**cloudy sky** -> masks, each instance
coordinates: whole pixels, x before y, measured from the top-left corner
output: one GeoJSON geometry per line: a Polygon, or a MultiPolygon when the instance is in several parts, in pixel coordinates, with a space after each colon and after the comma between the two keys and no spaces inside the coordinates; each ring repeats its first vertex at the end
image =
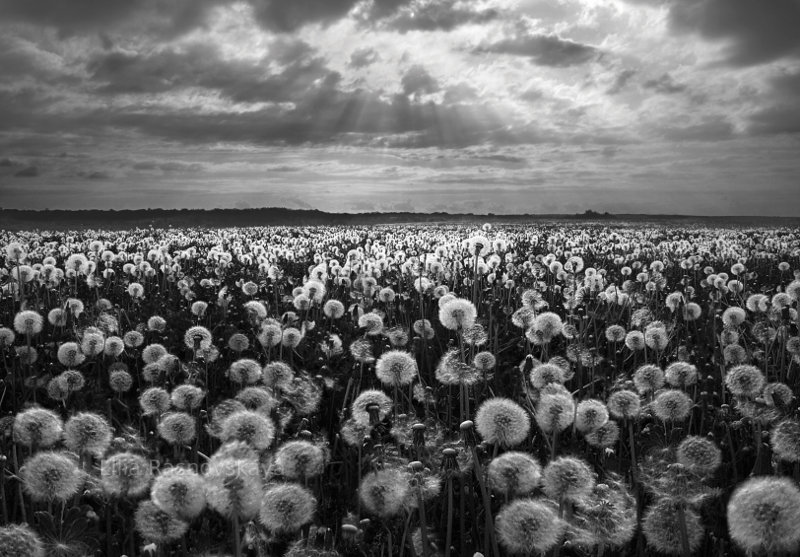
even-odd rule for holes
{"type": "Polygon", "coordinates": [[[517,213],[605,211],[646,213],[798,215],[800,197],[800,0],[0,0],[0,205],[8,208],[285,207],[346,211],[392,210],[517,213]]]}

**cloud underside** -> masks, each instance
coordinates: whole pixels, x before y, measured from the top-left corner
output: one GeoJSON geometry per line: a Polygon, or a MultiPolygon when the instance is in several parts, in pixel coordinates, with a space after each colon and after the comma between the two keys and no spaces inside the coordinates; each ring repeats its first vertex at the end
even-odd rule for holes
{"type": "MultiPolygon", "coordinates": [[[[402,195],[366,187],[368,183],[415,184],[414,195],[445,207],[457,190],[471,200],[481,199],[482,183],[511,211],[531,191],[542,192],[554,211],[570,207],[575,185],[595,191],[596,204],[636,191],[631,207],[671,201],[658,190],[693,181],[708,193],[707,206],[726,189],[750,200],[745,184],[785,184],[773,192],[777,199],[787,192],[783,211],[800,209],[787,190],[800,165],[783,154],[797,143],[800,126],[800,5],[797,0],[559,0],[288,0],[0,0],[0,196],[35,203],[42,192],[66,203],[118,186],[167,204],[180,202],[190,184],[221,181],[230,192],[243,183],[239,202],[258,207],[259,172],[267,172],[268,198],[296,206],[318,206],[307,199],[283,195],[277,183],[314,184],[326,204],[336,205],[336,190],[325,194],[326,184],[359,183],[362,206],[385,210],[405,201],[402,195]],[[341,149],[332,167],[309,168],[319,155],[341,149]],[[222,148],[253,155],[227,155],[212,164],[209,153],[222,148]],[[704,158],[684,164],[692,149],[702,150],[704,158]],[[734,149],[739,163],[733,176],[727,162],[734,149]],[[606,166],[621,171],[618,188],[606,166]],[[159,186],[183,193],[156,196],[159,186]],[[169,159],[153,152],[154,146],[171,151],[169,159]],[[648,156],[627,157],[640,146],[648,156]],[[433,183],[440,191],[427,193],[422,185],[433,183]],[[276,159],[265,165],[259,156],[276,159]]],[[[766,206],[754,200],[719,206],[723,212],[766,206]]],[[[212,188],[196,198],[208,207],[225,199],[212,188]]],[[[428,208],[424,201],[414,201],[415,210],[428,208]]]]}

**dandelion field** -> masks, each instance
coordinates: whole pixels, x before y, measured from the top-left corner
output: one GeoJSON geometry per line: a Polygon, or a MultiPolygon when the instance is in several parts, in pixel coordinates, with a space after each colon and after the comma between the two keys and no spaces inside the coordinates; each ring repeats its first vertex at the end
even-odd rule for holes
{"type": "Polygon", "coordinates": [[[789,555],[800,548],[800,421],[796,412],[800,365],[800,230],[793,228],[711,228],[621,224],[548,223],[535,225],[440,225],[162,229],[0,232],[0,374],[0,477],[0,556],[343,556],[421,557],[543,555],[789,555]]]}

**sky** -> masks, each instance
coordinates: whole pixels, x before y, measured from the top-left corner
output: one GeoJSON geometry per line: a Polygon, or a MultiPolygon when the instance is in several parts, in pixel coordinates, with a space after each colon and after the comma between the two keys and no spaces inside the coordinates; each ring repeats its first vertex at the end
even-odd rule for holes
{"type": "Polygon", "coordinates": [[[619,213],[797,216],[800,207],[800,0],[0,0],[0,207],[21,209],[283,207],[345,212],[389,211],[497,213],[577,213],[589,209],[619,213]]]}

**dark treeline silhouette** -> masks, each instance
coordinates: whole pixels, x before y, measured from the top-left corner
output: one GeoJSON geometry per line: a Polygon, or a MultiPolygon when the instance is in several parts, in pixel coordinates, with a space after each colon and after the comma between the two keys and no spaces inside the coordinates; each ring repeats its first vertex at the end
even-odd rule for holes
{"type": "Polygon", "coordinates": [[[759,226],[764,224],[790,226],[800,224],[800,218],[784,217],[729,216],[719,217],[680,215],[644,215],[600,213],[590,209],[581,214],[522,214],[508,215],[463,213],[451,214],[443,212],[423,213],[401,212],[333,213],[316,210],[277,208],[265,208],[235,209],[147,209],[125,210],[32,210],[0,209],[0,228],[9,229],[32,228],[73,228],[102,227],[108,228],[155,227],[191,227],[195,226],[216,227],[284,225],[367,225],[413,223],[465,223],[478,222],[515,223],[548,220],[560,220],[670,222],[704,225],[734,224],[759,226]]]}

